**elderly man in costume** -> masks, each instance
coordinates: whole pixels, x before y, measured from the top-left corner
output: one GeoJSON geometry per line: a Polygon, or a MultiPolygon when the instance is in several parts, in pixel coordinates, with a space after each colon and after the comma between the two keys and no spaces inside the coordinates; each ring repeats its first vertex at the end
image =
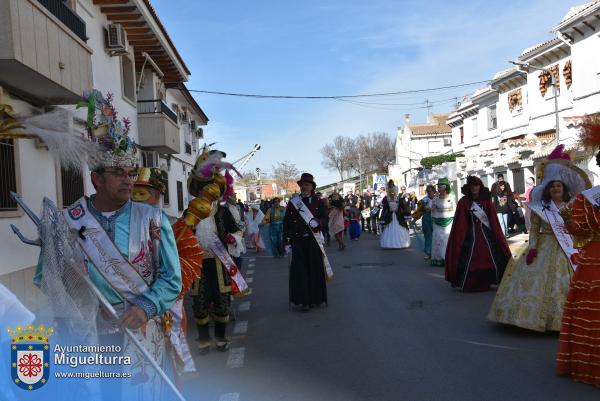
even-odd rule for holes
{"type": "Polygon", "coordinates": [[[458,203],[447,245],[445,261],[445,278],[454,287],[464,291],[485,291],[493,284],[499,284],[507,264],[511,257],[511,252],[500,226],[491,198],[490,192],[479,178],[474,176],[468,176],[466,183],[461,189],[463,196],[458,203]]]}
{"type": "Polygon", "coordinates": [[[528,246],[520,257],[511,261],[508,266],[489,313],[488,318],[493,321],[537,331],[559,331],[563,309],[572,275],[576,266],[570,258],[575,251],[572,237],[568,234],[561,214],[573,196],[589,188],[591,184],[586,173],[571,162],[570,155],[564,152],[564,145],[559,145],[546,159],[535,167],[540,184],[533,189],[529,206],[532,212],[531,227],[528,246]]]}
{"type": "Polygon", "coordinates": [[[190,201],[184,221],[189,230],[195,229],[195,235],[204,252],[202,271],[200,279],[195,281],[192,291],[194,315],[198,331],[199,350],[202,355],[208,352],[212,344],[209,328],[210,320],[214,320],[214,334],[216,349],[223,352],[228,350],[230,342],[226,335],[226,328],[230,317],[231,295],[238,296],[242,295],[249,289],[227,248],[237,244],[241,236],[241,230],[228,207],[218,205],[221,199],[230,197],[233,193],[233,178],[228,171],[234,167],[222,160],[227,156],[224,152],[205,148],[197,160],[188,181],[188,191],[195,198],[190,201]],[[226,170],[225,175],[220,174],[221,170],[226,170]]]}
{"type": "MultiPolygon", "coordinates": [[[[89,106],[88,131],[91,138],[99,142],[100,152],[89,159],[92,182],[96,191],[94,196],[81,198],[63,212],[64,222],[72,232],[78,233],[77,240],[86,257],[89,278],[102,295],[116,310],[120,318],[114,322],[107,313],[98,313],[98,331],[101,343],[122,346],[123,354],[132,357],[132,364],[123,368],[131,372],[131,381],[111,385],[110,394],[104,394],[106,399],[151,400],[171,399],[173,395],[146,358],[139,351],[136,344],[119,329],[129,329],[156,362],[167,372],[171,371],[165,328],[165,315],[176,301],[181,289],[181,271],[173,232],[168,221],[159,209],[145,204],[131,201],[133,185],[138,176],[136,146],[127,135],[129,128],[129,122],[116,120],[117,114],[111,102],[112,96],[103,97],[99,92],[94,91],[88,96],[89,106]]],[[[34,280],[43,290],[49,288],[50,274],[45,275],[45,263],[50,261],[41,256],[34,280]]]]}
{"type": "Polygon", "coordinates": [[[283,235],[287,245],[291,245],[292,257],[289,281],[289,298],[290,304],[300,305],[301,311],[309,311],[311,307],[327,304],[327,294],[326,281],[334,276],[323,246],[324,241],[321,229],[327,217],[327,209],[323,201],[315,195],[316,184],[312,175],[308,173],[303,173],[298,183],[301,193],[293,197],[288,204],[283,224],[283,235]]]}

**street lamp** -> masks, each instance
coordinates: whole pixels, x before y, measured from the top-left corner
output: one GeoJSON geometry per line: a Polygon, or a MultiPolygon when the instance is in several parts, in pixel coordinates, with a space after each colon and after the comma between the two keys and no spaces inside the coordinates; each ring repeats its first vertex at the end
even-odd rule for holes
{"type": "Polygon", "coordinates": [[[508,62],[512,64],[527,72],[528,69],[533,68],[531,69],[542,71],[549,74],[553,88],[554,95],[555,117],[555,124],[556,142],[557,146],[560,143],[559,138],[559,116],[558,99],[559,83],[556,79],[554,75],[549,69],[538,66],[533,65],[529,63],[525,63],[513,61],[508,62]]]}

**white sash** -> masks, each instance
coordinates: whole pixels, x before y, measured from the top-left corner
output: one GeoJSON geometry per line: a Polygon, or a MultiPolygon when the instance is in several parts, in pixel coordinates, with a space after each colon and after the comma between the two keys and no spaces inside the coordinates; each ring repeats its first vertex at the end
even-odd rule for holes
{"type": "Polygon", "coordinates": [[[487,215],[480,205],[474,201],[473,200],[471,208],[471,211],[481,222],[483,224],[489,229],[491,229],[489,220],[487,215]]]}
{"type": "Polygon", "coordinates": [[[582,193],[587,200],[593,205],[597,207],[600,207],[600,186],[596,186],[582,192],[582,193]]]}
{"type": "Polygon", "coordinates": [[[169,334],[170,343],[180,360],[180,361],[174,365],[184,373],[195,372],[196,370],[192,355],[191,354],[182,323],[184,311],[183,308],[183,299],[181,298],[176,301],[170,309],[172,320],[172,325],[169,334]]]}
{"type": "Polygon", "coordinates": [[[97,220],[88,210],[86,198],[82,198],[76,203],[62,212],[70,228],[81,233],[78,237],[78,242],[88,258],[108,283],[120,294],[123,299],[131,300],[138,295],[147,292],[149,288],[146,282],[134,267],[124,257],[97,220]]]}
{"type": "Polygon", "coordinates": [[[324,265],[325,273],[327,280],[331,280],[334,275],[329,261],[325,252],[324,245],[324,240],[321,230],[317,234],[311,229],[310,225],[310,221],[315,219],[312,213],[306,205],[302,201],[301,197],[299,195],[295,195],[290,201],[295,207],[299,214],[305,222],[320,248],[322,255],[324,265]]]}
{"type": "Polygon", "coordinates": [[[248,291],[249,287],[239,270],[237,266],[227,251],[219,238],[216,234],[212,233],[208,239],[210,248],[223,264],[232,280],[232,294],[235,296],[243,295],[248,291]]]}
{"type": "Polygon", "coordinates": [[[546,218],[552,229],[557,240],[568,259],[574,272],[577,268],[576,264],[572,260],[572,255],[577,253],[577,251],[573,245],[573,241],[566,227],[563,219],[557,207],[553,201],[552,201],[545,205],[544,212],[546,218]]]}

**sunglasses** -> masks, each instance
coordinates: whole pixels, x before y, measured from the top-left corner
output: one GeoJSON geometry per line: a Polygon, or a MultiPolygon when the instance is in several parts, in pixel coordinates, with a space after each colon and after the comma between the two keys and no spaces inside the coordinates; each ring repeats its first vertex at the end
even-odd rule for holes
{"type": "Polygon", "coordinates": [[[105,169],[103,172],[119,178],[124,179],[128,178],[132,180],[132,181],[136,181],[138,177],[138,172],[137,170],[127,171],[121,168],[116,168],[112,169],[105,169]]]}

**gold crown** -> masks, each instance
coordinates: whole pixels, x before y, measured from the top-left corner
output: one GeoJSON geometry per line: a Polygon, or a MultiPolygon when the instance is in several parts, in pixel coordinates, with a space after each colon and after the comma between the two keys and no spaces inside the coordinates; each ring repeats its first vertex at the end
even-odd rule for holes
{"type": "Polygon", "coordinates": [[[43,325],[36,327],[30,324],[24,327],[20,325],[17,325],[14,330],[8,326],[8,333],[12,338],[12,343],[27,342],[32,342],[30,341],[47,343],[50,336],[54,333],[54,329],[51,327],[47,328],[43,325]]]}

